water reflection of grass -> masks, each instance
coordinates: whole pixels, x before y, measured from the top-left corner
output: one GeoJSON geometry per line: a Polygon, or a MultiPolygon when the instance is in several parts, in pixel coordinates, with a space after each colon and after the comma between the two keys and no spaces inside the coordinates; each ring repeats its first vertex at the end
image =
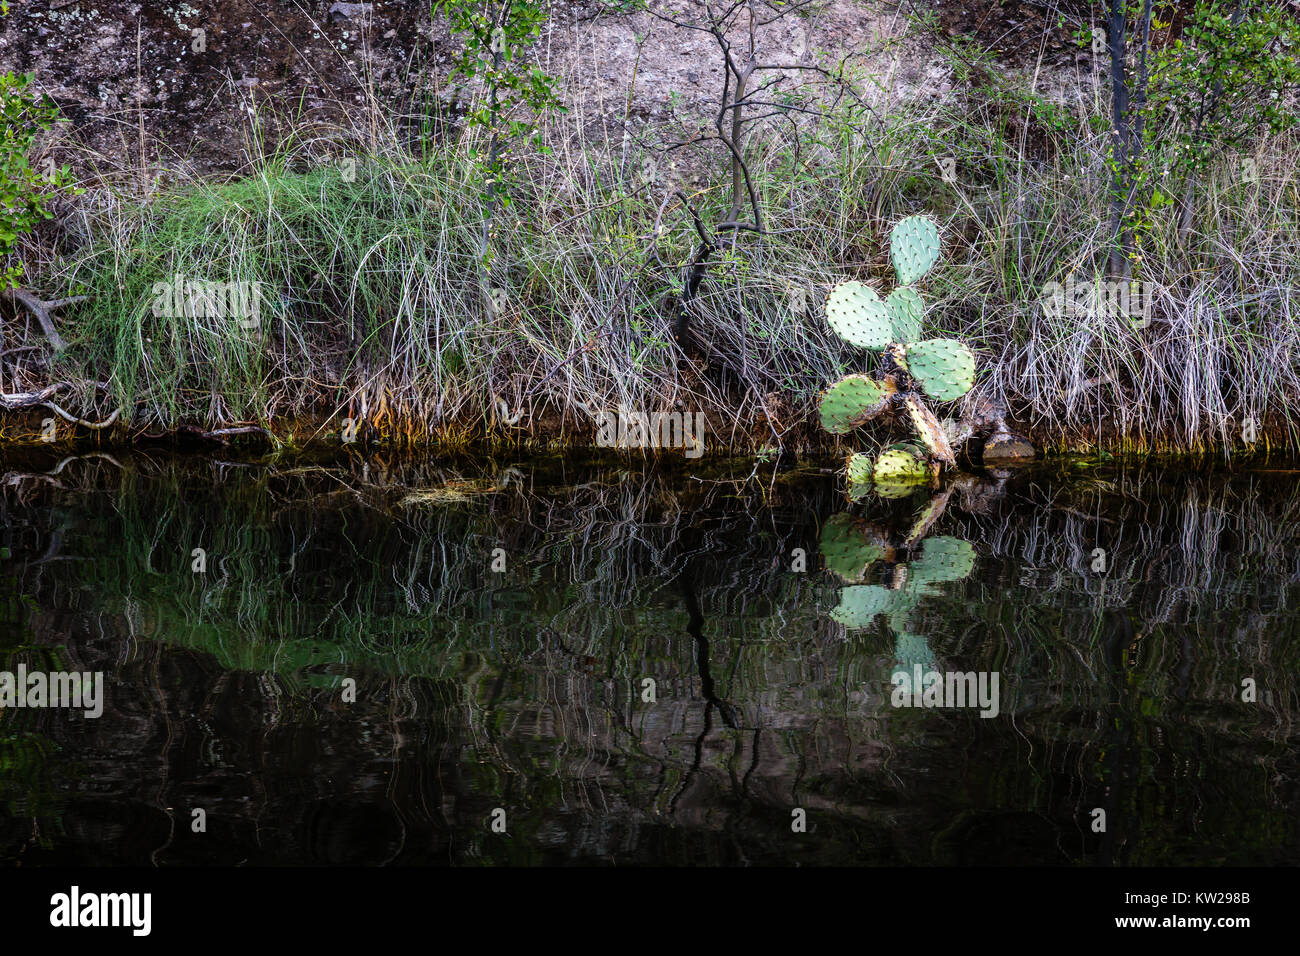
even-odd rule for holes
{"type": "MultiPolygon", "coordinates": [[[[138,635],[211,651],[228,667],[287,671],[334,662],[437,674],[455,673],[464,652],[520,636],[624,668],[630,678],[659,633],[682,633],[686,616],[674,581],[691,566],[708,571],[703,599],[724,636],[764,649],[791,639],[791,623],[830,639],[835,629],[807,606],[824,582],[789,571],[792,547],[806,545],[811,526],[764,527],[741,512],[720,519],[721,487],[701,513],[702,498],[669,493],[662,485],[616,477],[568,496],[509,488],[440,506],[402,507],[407,490],[262,472],[215,484],[174,469],[155,476],[127,470],[111,495],[99,495],[87,516],[83,497],[50,512],[62,532],[60,561],[40,564],[40,579],[72,588],[83,608],[113,611],[138,635]],[[207,572],[191,572],[193,548],[206,550],[207,572]],[[507,554],[506,573],[489,570],[495,548],[507,554]]],[[[1036,669],[1047,659],[1079,681],[1104,672],[1104,611],[1126,609],[1136,622],[1145,661],[1165,658],[1163,629],[1238,616],[1239,641],[1261,665],[1296,659],[1296,628],[1262,626],[1287,615],[1278,588],[1300,580],[1294,549],[1295,506],[1189,483],[1180,497],[1131,475],[1110,485],[1061,485],[1040,508],[980,514],[957,508],[945,519],[956,534],[929,539],[974,542],[975,550],[998,559],[997,575],[977,573],[967,582],[926,589],[935,602],[916,605],[919,623],[932,623],[959,610],[968,627],[939,626],[946,652],[964,657],[976,650],[970,638],[996,631],[1010,664],[1036,669]],[[1093,551],[1105,544],[1106,573],[1090,571],[1093,551]]],[[[1285,700],[1295,686],[1274,683],[1275,700],[1285,700]]],[[[1216,697],[1229,687],[1226,674],[1213,685],[1216,697]]],[[[923,569],[926,550],[908,559],[923,569]]],[[[896,613],[895,629],[914,630],[896,613]]]]}
{"type": "Polygon", "coordinates": [[[43,734],[14,729],[0,721],[0,803],[11,817],[36,817],[53,803],[52,769],[50,758],[57,750],[56,745],[43,734]]]}
{"type": "MultiPolygon", "coordinates": [[[[288,505],[283,481],[270,472],[252,480],[203,487],[172,472],[153,477],[127,471],[111,500],[98,498],[87,523],[62,539],[63,556],[77,560],[45,569],[78,592],[77,603],[118,613],[138,635],[211,650],[227,665],[291,670],[299,664],[342,659],[347,648],[369,665],[430,668],[435,657],[453,671],[456,651],[478,646],[489,629],[517,625],[525,616],[550,612],[558,635],[568,630],[565,614],[588,603],[613,626],[634,605],[649,617],[642,628],[622,621],[631,647],[662,628],[661,616],[681,615],[680,603],[661,580],[644,581],[639,573],[647,558],[670,574],[678,515],[643,520],[641,509],[655,506],[645,492],[605,494],[609,521],[586,522],[575,509],[545,530],[516,523],[528,506],[514,491],[502,491],[488,503],[450,502],[448,507],[411,510],[401,489],[344,495],[325,509],[315,494],[288,505]],[[492,551],[500,546],[507,553],[508,572],[495,576],[489,569],[492,551]],[[206,573],[191,571],[195,547],[206,552],[206,573]]],[[[600,649],[588,639],[592,630],[575,620],[573,654],[600,649]]]]}
{"type": "MultiPolygon", "coordinates": [[[[883,784],[945,807],[1054,807],[1055,826],[1078,826],[1080,854],[1104,849],[1081,822],[1108,786],[1117,794],[1111,816],[1161,838],[1131,836],[1150,860],[1185,858],[1186,806],[1168,810],[1166,768],[1179,760],[1216,821],[1244,840],[1292,839],[1249,793],[1272,793],[1293,764],[1297,620],[1292,503],[1265,488],[1133,473],[1079,487],[1042,472],[999,497],[957,497],[926,537],[968,540],[977,555],[974,566],[916,604],[905,624],[956,670],[1000,670],[1009,725],[941,713],[901,714],[887,708],[887,680],[896,654],[884,621],[851,636],[827,617],[837,598],[824,575],[790,571],[794,547],[815,558],[818,519],[841,507],[830,489],[804,486],[774,493],[763,509],[729,486],[680,485],[622,471],[583,476],[582,487],[541,476],[475,500],[413,509],[400,506],[409,483],[435,484],[433,475],[394,474],[389,483],[363,482],[359,465],[314,475],[241,470],[222,481],[181,466],[104,474],[83,493],[6,506],[35,533],[12,543],[14,585],[39,608],[59,607],[59,623],[22,615],[34,642],[57,643],[69,620],[213,655],[222,670],[272,671],[289,707],[348,674],[415,699],[437,687],[437,708],[466,733],[477,756],[475,786],[495,793],[509,784],[536,806],[550,805],[601,761],[613,759],[617,777],[600,779],[635,804],[688,811],[709,788],[726,787],[770,807],[798,799],[848,820],[864,813],[880,826],[894,814],[876,801],[883,784]],[[714,707],[711,728],[701,725],[703,675],[684,583],[698,604],[714,707]],[[999,764],[964,776],[928,775],[963,753],[1002,755],[999,764]],[[1250,709],[1237,703],[1238,665],[1250,667],[1272,700],[1250,709]],[[1109,577],[1097,581],[1085,562],[1099,539],[1109,547],[1109,577]],[[649,707],[638,696],[646,675],[658,681],[660,703],[649,707]],[[506,549],[509,569],[495,577],[488,565],[493,547],[506,549]],[[58,528],[62,561],[37,563],[58,528]],[[188,570],[196,546],[209,552],[206,576],[188,570]],[[1210,588],[1189,604],[1185,588],[1210,588]],[[1216,547],[1210,559],[1185,550],[1216,547]]],[[[865,516],[907,534],[914,527],[893,510],[865,516]]],[[[444,467],[437,481],[481,479],[444,467]]],[[[907,851],[918,861],[937,851],[917,845],[907,851]]]]}

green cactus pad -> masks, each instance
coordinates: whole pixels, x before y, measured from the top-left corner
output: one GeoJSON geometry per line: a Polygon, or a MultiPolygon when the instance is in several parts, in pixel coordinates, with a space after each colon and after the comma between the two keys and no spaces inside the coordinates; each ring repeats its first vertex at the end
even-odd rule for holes
{"type": "Polygon", "coordinates": [[[930,410],[921,401],[917,394],[907,394],[903,400],[903,404],[916,431],[930,458],[948,464],[954,463],[955,457],[943,427],[930,410]]]}
{"type": "Polygon", "coordinates": [[[928,396],[937,401],[952,401],[964,395],[974,385],[975,359],[973,353],[961,342],[951,339],[930,339],[907,346],[905,353],[908,371],[921,385],[928,396]]]}
{"type": "Polygon", "coordinates": [[[912,480],[902,481],[895,479],[879,479],[870,487],[878,497],[888,499],[902,499],[913,495],[922,484],[912,480]]]}
{"type": "Polygon", "coordinates": [[[849,628],[861,628],[869,626],[878,614],[890,612],[895,609],[901,597],[899,593],[877,585],[857,585],[842,588],[839,605],[831,611],[831,618],[849,628]]]}
{"type": "Polygon", "coordinates": [[[865,522],[848,514],[838,514],[830,519],[823,528],[820,545],[820,549],[827,568],[849,582],[860,581],[868,568],[885,554],[884,546],[865,522]]]}
{"type": "Polygon", "coordinates": [[[926,463],[926,448],[918,441],[910,439],[889,444],[882,451],[886,452],[897,451],[905,453],[915,458],[919,462],[926,463]]]}
{"type": "Polygon", "coordinates": [[[900,285],[909,285],[924,276],[938,259],[940,244],[937,224],[927,216],[911,216],[897,223],[891,233],[891,257],[900,285]]]}
{"type": "Polygon", "coordinates": [[[874,478],[877,484],[915,484],[926,481],[929,473],[925,463],[916,453],[894,445],[880,454],[874,465],[874,478]]]}
{"type": "Polygon", "coordinates": [[[894,332],[889,310],[873,289],[858,281],[848,281],[839,284],[833,288],[827,300],[826,309],[827,320],[836,333],[851,344],[864,349],[881,350],[893,340],[894,332]]]}
{"type": "MultiPolygon", "coordinates": [[[[896,673],[899,669],[912,678],[915,665],[920,664],[923,674],[938,670],[937,662],[925,636],[906,632],[896,628],[895,649],[896,673]]],[[[921,688],[914,688],[914,692],[919,695],[923,692],[921,688]]]]}
{"type": "Polygon", "coordinates": [[[970,542],[952,537],[941,536],[925,539],[921,556],[909,565],[910,579],[919,585],[963,579],[971,573],[975,564],[975,551],[970,542]]]}
{"type": "Polygon", "coordinates": [[[846,495],[849,500],[856,503],[864,501],[869,498],[873,490],[872,484],[868,483],[856,483],[850,482],[846,490],[846,495]]]}
{"type": "Polygon", "coordinates": [[[863,484],[871,482],[874,469],[874,460],[869,454],[855,453],[848,458],[846,465],[849,482],[853,484],[863,484]]]}
{"type": "Polygon", "coordinates": [[[888,399],[894,390],[892,386],[861,374],[854,374],[846,377],[833,385],[822,394],[820,401],[820,413],[822,428],[834,434],[846,434],[867,421],[883,410],[888,399]]]}
{"type": "Polygon", "coordinates": [[[885,302],[891,316],[896,342],[904,343],[917,341],[921,335],[921,321],[924,310],[924,301],[919,293],[908,287],[899,287],[892,291],[885,302]]]}

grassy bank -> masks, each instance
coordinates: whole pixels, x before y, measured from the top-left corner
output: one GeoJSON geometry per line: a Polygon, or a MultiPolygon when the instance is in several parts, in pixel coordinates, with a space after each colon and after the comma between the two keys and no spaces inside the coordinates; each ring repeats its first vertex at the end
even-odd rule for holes
{"type": "MultiPolygon", "coordinates": [[[[29,350],[8,358],[6,392],[62,381],[89,383],[60,399],[87,420],[119,411],[118,437],[130,437],[191,423],[207,429],[248,422],[301,437],[334,434],[346,417],[365,422],[363,436],[391,440],[551,439],[589,445],[599,409],[703,410],[714,449],[827,443],[816,425],[816,394],[829,382],[864,363],[826,328],[821,306],[830,287],[841,279],[888,280],[887,229],[904,215],[925,211],[941,222],[944,258],[925,281],[927,334],[962,336],[980,353],[978,396],[1002,398],[1021,427],[1041,445],[1191,451],[1253,444],[1297,445],[1300,327],[1296,293],[1300,220],[1294,137],[1273,137],[1252,154],[1258,178],[1243,182],[1239,157],[1225,157],[1204,185],[1193,235],[1179,243],[1173,207],[1156,211],[1143,250],[1141,277],[1152,292],[1148,325],[1138,328],[1122,315],[1052,315],[1041,302],[1048,283],[1091,280],[1106,257],[1104,102],[1062,108],[987,76],[947,103],[895,103],[885,112],[846,107],[751,140],[746,155],[765,219],[766,236],[738,232],[715,260],[690,308],[690,341],[684,352],[674,340],[674,298],[697,243],[694,225],[670,193],[670,158],[681,159],[680,185],[706,214],[722,218],[730,201],[721,156],[658,153],[638,140],[593,135],[581,110],[550,121],[551,153],[519,155],[509,206],[495,216],[490,265],[501,308],[490,309],[481,291],[478,239],[487,209],[471,136],[438,144],[377,121],[348,143],[306,134],[265,151],[254,119],[246,175],[224,183],[185,178],[142,200],[133,186],[100,182],[82,197],[90,241],[59,255],[33,248],[28,262],[44,292],[87,297],[60,314],[67,351],[29,350]],[[156,285],[175,278],[261,283],[259,328],[222,318],[156,316],[156,285]],[[640,173],[648,156],[659,164],[659,178],[647,185],[640,173]],[[356,160],[354,178],[339,163],[356,160]]],[[[9,423],[5,438],[32,437],[29,423],[9,423]]]]}

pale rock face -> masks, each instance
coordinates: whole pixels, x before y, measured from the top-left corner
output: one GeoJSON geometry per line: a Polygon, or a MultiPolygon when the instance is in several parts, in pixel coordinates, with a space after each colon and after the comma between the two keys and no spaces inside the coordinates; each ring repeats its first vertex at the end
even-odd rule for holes
{"type": "MultiPolygon", "coordinates": [[[[450,105],[467,91],[449,80],[454,48],[442,19],[430,21],[429,5],[398,3],[261,4],[253,18],[243,0],[202,0],[149,4],[125,0],[98,0],[92,3],[16,4],[0,23],[0,68],[35,73],[37,85],[60,104],[78,140],[119,165],[139,162],[119,130],[126,113],[133,127],[140,118],[161,165],[189,162],[198,173],[242,166],[249,102],[309,105],[309,119],[328,121],[369,108],[370,103],[401,106],[418,93],[434,92],[450,105]]],[[[706,33],[679,30],[646,14],[612,15],[586,3],[556,3],[536,50],[542,68],[560,78],[559,91],[574,123],[613,130],[626,120],[639,130],[648,124],[679,128],[711,122],[722,83],[716,41],[706,33]]],[[[791,17],[758,30],[758,48],[771,63],[804,64],[847,57],[877,82],[865,84],[862,92],[877,109],[903,98],[935,99],[954,91],[953,72],[935,42],[890,4],[859,0],[829,0],[812,15],[791,17]]],[[[974,34],[1004,56],[999,68],[1031,76],[1036,63],[1041,14],[1023,3],[1004,8],[993,0],[941,1],[934,7],[942,32],[974,34]]],[[[1053,33],[1038,81],[1038,92],[1059,98],[1080,95],[1074,50],[1053,33]]],[[[806,88],[809,73],[787,70],[781,89],[806,88]]],[[[84,164],[87,154],[70,149],[61,161],[84,164]]]]}

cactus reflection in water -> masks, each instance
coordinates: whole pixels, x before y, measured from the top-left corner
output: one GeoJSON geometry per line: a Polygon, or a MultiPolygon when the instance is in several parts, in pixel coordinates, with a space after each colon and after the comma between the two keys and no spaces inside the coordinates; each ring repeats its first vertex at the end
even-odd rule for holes
{"type": "Polygon", "coordinates": [[[975,550],[969,542],[952,536],[925,536],[944,513],[950,493],[934,496],[914,519],[907,536],[894,535],[885,525],[871,523],[847,513],[836,514],[822,527],[821,550],[825,566],[843,581],[838,604],[829,615],[850,630],[868,628],[882,615],[895,639],[895,667],[909,673],[918,665],[926,672],[937,669],[937,661],[923,634],[914,633],[913,613],[924,599],[941,593],[938,585],[967,578],[975,566],[975,550]],[[878,570],[880,583],[864,583],[878,570]]]}

